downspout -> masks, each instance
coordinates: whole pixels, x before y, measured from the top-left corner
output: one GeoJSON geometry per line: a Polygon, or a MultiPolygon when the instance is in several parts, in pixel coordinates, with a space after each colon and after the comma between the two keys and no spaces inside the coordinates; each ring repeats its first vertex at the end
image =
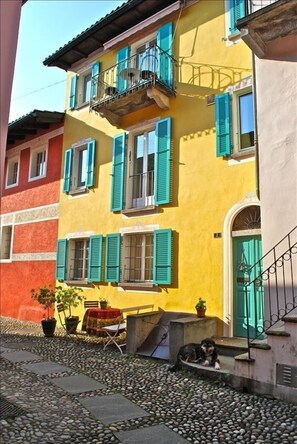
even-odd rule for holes
{"type": "Polygon", "coordinates": [[[252,81],[253,86],[254,108],[254,116],[255,138],[254,142],[255,146],[255,157],[256,189],[256,194],[259,200],[260,200],[260,178],[259,157],[259,152],[258,131],[258,116],[257,99],[256,78],[255,57],[255,55],[253,51],[252,54],[252,63],[253,83],[252,81]]]}

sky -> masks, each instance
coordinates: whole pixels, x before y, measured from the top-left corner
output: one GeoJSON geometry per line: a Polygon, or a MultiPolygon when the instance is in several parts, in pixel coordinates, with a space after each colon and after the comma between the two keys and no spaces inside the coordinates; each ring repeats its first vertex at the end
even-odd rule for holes
{"type": "Polygon", "coordinates": [[[124,0],[29,0],[22,6],[12,92],[9,123],[36,109],[52,111],[65,111],[65,100],[66,72],[60,68],[43,66],[43,61],[83,31],[117,7],[124,3],[124,0]]]}

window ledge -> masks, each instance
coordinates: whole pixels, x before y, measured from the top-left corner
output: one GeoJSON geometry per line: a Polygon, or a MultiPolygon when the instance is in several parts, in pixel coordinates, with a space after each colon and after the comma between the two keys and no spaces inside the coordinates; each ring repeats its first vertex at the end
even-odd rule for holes
{"type": "Polygon", "coordinates": [[[75,107],[75,111],[76,110],[78,111],[87,107],[89,107],[90,103],[89,101],[85,102],[84,102],[75,107]]]}
{"type": "Polygon", "coordinates": [[[155,205],[150,205],[150,206],[138,208],[134,208],[122,210],[122,214],[126,215],[126,216],[142,214],[143,213],[152,213],[156,211],[158,207],[155,205]]]}
{"type": "Polygon", "coordinates": [[[79,195],[80,194],[84,194],[88,193],[88,188],[80,188],[82,189],[71,190],[68,194],[71,196],[79,195]]]}
{"type": "Polygon", "coordinates": [[[227,39],[230,41],[232,41],[237,40],[241,38],[241,32],[239,31],[237,31],[233,33],[228,35],[227,39]]]}
{"type": "Polygon", "coordinates": [[[137,289],[148,289],[155,290],[157,286],[157,285],[153,283],[135,282],[119,282],[118,285],[119,286],[125,289],[132,289],[130,290],[137,289]]]}
{"type": "Polygon", "coordinates": [[[243,158],[250,156],[256,155],[255,154],[255,147],[250,147],[252,148],[248,148],[239,152],[232,153],[230,157],[234,159],[243,158]]]}
{"type": "Polygon", "coordinates": [[[86,280],[65,280],[64,283],[70,286],[83,287],[92,287],[93,285],[93,283],[86,280]]]}

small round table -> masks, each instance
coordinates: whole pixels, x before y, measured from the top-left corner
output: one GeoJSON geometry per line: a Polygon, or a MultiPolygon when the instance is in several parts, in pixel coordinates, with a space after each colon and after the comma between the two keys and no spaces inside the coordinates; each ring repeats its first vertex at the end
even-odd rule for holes
{"type": "Polygon", "coordinates": [[[116,308],[110,308],[112,307],[104,309],[98,308],[90,308],[86,310],[83,320],[82,325],[82,331],[86,331],[89,334],[99,336],[106,336],[106,333],[102,329],[102,327],[119,323],[119,318],[121,314],[120,309],[116,308]]]}

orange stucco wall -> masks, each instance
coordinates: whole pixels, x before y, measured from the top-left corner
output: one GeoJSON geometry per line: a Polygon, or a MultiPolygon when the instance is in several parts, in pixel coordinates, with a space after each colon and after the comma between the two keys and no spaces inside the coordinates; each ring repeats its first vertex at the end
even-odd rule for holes
{"type": "Polygon", "coordinates": [[[13,254],[22,253],[51,252],[56,250],[57,235],[58,225],[58,220],[51,220],[42,222],[29,224],[24,224],[15,226],[14,231],[13,254]]]}
{"type": "Polygon", "coordinates": [[[1,264],[0,278],[1,280],[1,299],[0,303],[2,316],[6,316],[24,320],[39,321],[45,316],[45,311],[41,306],[33,301],[31,297],[31,288],[37,288],[45,284],[51,284],[55,285],[54,277],[55,273],[55,261],[23,261],[17,262],[5,263],[1,264]]]}

